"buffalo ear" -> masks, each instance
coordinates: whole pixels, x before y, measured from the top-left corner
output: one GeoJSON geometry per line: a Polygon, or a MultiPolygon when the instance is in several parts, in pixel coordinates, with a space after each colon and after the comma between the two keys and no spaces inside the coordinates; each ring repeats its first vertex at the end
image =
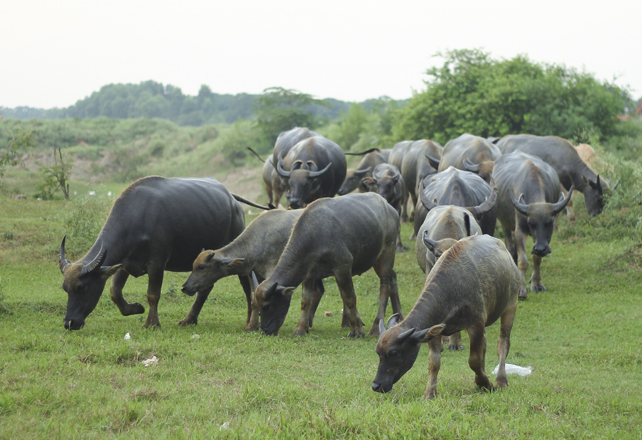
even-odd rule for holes
{"type": "Polygon", "coordinates": [[[232,268],[244,262],[244,258],[225,258],[221,260],[219,264],[222,266],[226,266],[232,268]]]}
{"type": "Polygon", "coordinates": [[[120,264],[117,264],[112,266],[106,267],[101,267],[100,270],[101,278],[106,281],[109,278],[117,272],[124,265],[120,264]]]}
{"type": "MultiPolygon", "coordinates": [[[[215,253],[213,252],[209,254],[208,254],[205,259],[205,262],[208,262],[212,260],[212,259],[215,255],[215,253]]],[[[205,250],[201,251],[204,252],[205,252],[205,250]]]]}
{"type": "MultiPolygon", "coordinates": [[[[402,321],[403,318],[402,317],[400,313],[396,313],[391,316],[387,322],[387,324],[388,328],[389,328],[397,324],[402,321]]],[[[383,320],[380,321],[383,322],[383,320]]]]}
{"type": "Polygon", "coordinates": [[[284,296],[292,295],[295,289],[295,287],[289,287],[281,286],[277,284],[276,291],[278,293],[284,296]]]}
{"type": "Polygon", "coordinates": [[[410,337],[417,342],[423,343],[428,342],[435,337],[441,334],[447,324],[442,323],[423,330],[414,332],[410,337]]]}

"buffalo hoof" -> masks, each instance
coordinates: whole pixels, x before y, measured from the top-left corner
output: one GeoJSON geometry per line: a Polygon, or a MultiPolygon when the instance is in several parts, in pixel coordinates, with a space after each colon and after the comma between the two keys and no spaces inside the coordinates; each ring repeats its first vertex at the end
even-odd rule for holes
{"type": "Polygon", "coordinates": [[[358,330],[354,331],[352,331],[348,334],[348,338],[358,339],[360,338],[364,338],[365,336],[363,332],[364,331],[358,330]]]}
{"type": "Polygon", "coordinates": [[[546,288],[541,283],[537,284],[536,283],[532,283],[531,286],[531,291],[536,293],[539,292],[546,292],[546,288]]]}
{"type": "Polygon", "coordinates": [[[160,322],[156,321],[158,322],[147,322],[142,326],[145,328],[149,328],[154,329],[161,328],[160,322]]]}
{"type": "Polygon", "coordinates": [[[518,294],[518,299],[522,300],[526,300],[527,298],[527,291],[524,289],[520,289],[519,296],[518,294]]]}
{"type": "Polygon", "coordinates": [[[184,327],[188,325],[196,325],[197,323],[197,318],[189,319],[191,318],[186,318],[177,323],[179,324],[177,325],[184,327]]]}
{"type": "Polygon", "coordinates": [[[305,336],[308,332],[308,330],[306,329],[302,329],[296,328],[293,334],[295,336],[305,336]]]}
{"type": "Polygon", "coordinates": [[[134,302],[136,303],[129,303],[127,304],[127,308],[123,314],[123,316],[127,316],[140,314],[144,314],[145,312],[145,308],[140,303],[134,302]]]}
{"type": "Polygon", "coordinates": [[[454,351],[463,351],[463,345],[449,345],[449,350],[454,351]]]}
{"type": "Polygon", "coordinates": [[[397,247],[396,252],[399,253],[403,253],[405,252],[405,248],[403,247],[397,247]]]}

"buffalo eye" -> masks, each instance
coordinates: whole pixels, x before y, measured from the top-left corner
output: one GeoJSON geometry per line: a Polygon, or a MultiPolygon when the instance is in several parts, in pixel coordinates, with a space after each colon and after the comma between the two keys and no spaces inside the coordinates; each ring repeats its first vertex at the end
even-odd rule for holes
{"type": "Polygon", "coordinates": [[[388,352],[388,357],[390,358],[395,357],[399,354],[398,350],[392,350],[388,352]]]}
{"type": "Polygon", "coordinates": [[[197,270],[203,270],[205,269],[205,265],[203,264],[199,264],[199,267],[198,265],[197,270]]]}

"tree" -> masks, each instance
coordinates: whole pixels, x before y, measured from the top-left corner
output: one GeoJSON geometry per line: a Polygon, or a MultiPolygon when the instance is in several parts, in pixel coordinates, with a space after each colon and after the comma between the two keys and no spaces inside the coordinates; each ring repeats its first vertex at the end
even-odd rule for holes
{"type": "Polygon", "coordinates": [[[262,134],[266,141],[263,153],[273,146],[279,134],[283,131],[289,130],[295,127],[307,127],[312,129],[316,127],[317,121],[310,108],[314,105],[326,105],[324,101],[316,99],[309,95],[294,90],[277,87],[264,89],[264,94],[254,99],[254,113],[256,117],[256,127],[262,134]]]}
{"type": "Polygon", "coordinates": [[[7,166],[17,166],[20,162],[19,153],[24,152],[36,144],[32,130],[28,129],[27,130],[19,128],[13,131],[8,139],[0,139],[0,178],[4,177],[4,171],[7,166]]]}
{"type": "Polygon", "coordinates": [[[43,166],[39,169],[43,175],[44,181],[42,185],[39,188],[42,197],[48,200],[53,198],[53,196],[57,190],[61,190],[66,201],[69,200],[69,185],[68,180],[71,174],[71,165],[69,162],[65,163],[62,152],[61,147],[54,147],[53,151],[54,163],[52,166],[43,166]]]}
{"type": "Polygon", "coordinates": [[[494,61],[487,52],[464,49],[438,54],[446,59],[442,66],[428,69],[430,79],[426,81],[426,90],[415,95],[406,107],[399,112],[393,131],[395,139],[414,139],[427,138],[443,143],[466,132],[484,137],[521,133],[541,135],[557,135],[568,139],[584,132],[593,132],[603,139],[613,134],[618,123],[617,115],[622,112],[631,100],[628,91],[606,82],[602,83],[589,74],[561,66],[533,63],[525,56],[521,55],[509,60],[494,61]]]}

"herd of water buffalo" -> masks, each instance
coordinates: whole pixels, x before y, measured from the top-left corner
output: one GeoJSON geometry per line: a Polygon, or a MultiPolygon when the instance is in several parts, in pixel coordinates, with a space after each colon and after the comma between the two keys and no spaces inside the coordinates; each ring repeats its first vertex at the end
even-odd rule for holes
{"type": "Polygon", "coordinates": [[[533,271],[529,285],[533,292],[545,291],[540,272],[541,258],[549,254],[555,218],[565,207],[573,217],[569,203],[574,189],[583,193],[589,215],[599,214],[609,183],[593,172],[570,143],[562,138],[516,135],[487,139],[466,133],[442,146],[430,140],[404,141],[387,150],[376,149],[356,154],[364,156],[356,169],[347,170],[346,154],[336,143],[303,127],[281,133],[262,171],[271,209],[285,196],[290,210],[268,209],[247,226],[240,202],[258,206],[230,192],[214,178],[179,178],[145,177],[133,183],[118,197],[93,247],[74,264],[65,257],[65,237],[60,246],[60,265],[68,298],[64,327],[72,331],[82,328],[88,315],[94,310],[110,277],[110,297],[124,316],[145,313],[142,304],[126,302],[122,290],[129,276],[148,275],[147,297],[149,309],[145,327],[159,326],[158,308],[164,271],[192,272],[181,290],[196,297],[192,308],[179,325],[196,324],[202,307],[217,280],[236,274],[247,299],[246,329],[276,335],[285,320],[295,288],[302,284],[302,307],[295,335],[307,334],[324,291],[323,278],[335,277],[343,302],[342,326],[350,327],[349,337],[364,336],[363,323],[359,314],[352,278],[373,268],[380,280],[380,302],[370,333],[379,337],[376,349],[381,362],[372,389],[385,393],[412,367],[422,343],[428,342],[430,379],[424,397],[434,398],[442,344],[447,336],[449,349],[462,349],[459,331],[467,330],[470,340],[469,364],[479,387],[494,389],[484,369],[486,348],[485,327],[500,319],[498,388],[507,385],[505,361],[510,345],[510,334],[519,298],[527,298],[525,274],[528,266],[525,244],[528,234],[533,238],[533,271]],[[423,291],[405,319],[402,314],[394,265],[396,252],[403,252],[399,223],[413,220],[417,262],[426,275],[423,291]],[[497,220],[502,226],[506,244],[493,237],[497,220]],[[395,314],[383,325],[388,300],[395,314]],[[410,198],[412,213],[406,210],[410,198]]]}

